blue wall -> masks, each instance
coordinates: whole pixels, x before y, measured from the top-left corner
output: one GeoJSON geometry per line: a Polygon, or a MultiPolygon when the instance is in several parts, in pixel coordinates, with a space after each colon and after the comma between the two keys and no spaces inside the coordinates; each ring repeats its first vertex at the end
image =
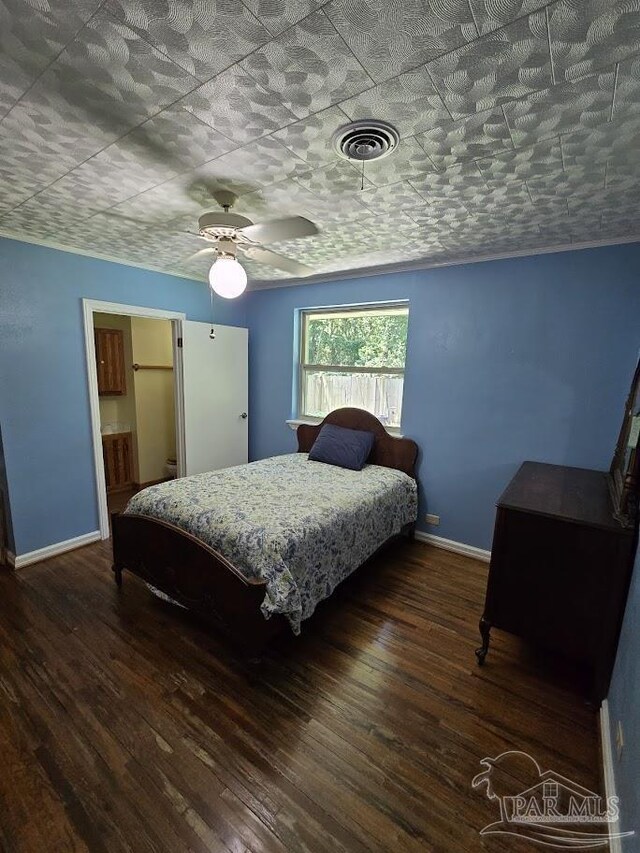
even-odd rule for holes
{"type": "MultiPolygon", "coordinates": [[[[86,371],[81,298],[86,298],[186,312],[188,319],[210,321],[209,293],[206,284],[24,243],[0,238],[0,416],[16,553],[21,554],[98,529],[98,519],[86,371]]],[[[230,303],[217,300],[216,321],[244,326],[244,302],[230,303]]]]}
{"type": "Polygon", "coordinates": [[[491,541],[495,501],[521,462],[527,459],[603,469],[609,466],[640,342],[640,244],[621,246],[259,291],[249,295],[246,308],[250,332],[250,454],[253,459],[294,450],[296,438],[283,422],[292,415],[294,312],[299,308],[408,298],[411,303],[402,426],[403,433],[417,440],[422,450],[419,473],[422,494],[421,519],[427,511],[441,516],[439,528],[421,527],[440,536],[489,549],[491,541]]]}
{"type": "Polygon", "coordinates": [[[616,789],[620,802],[621,831],[635,831],[635,836],[623,840],[624,853],[638,853],[640,849],[640,546],[636,555],[634,573],[628,599],[609,696],[610,731],[611,741],[615,746],[617,721],[622,721],[625,743],[620,761],[614,756],[614,767],[616,779],[616,789]]]}
{"type": "MultiPolygon", "coordinates": [[[[526,458],[603,468],[608,466],[639,342],[640,290],[637,273],[640,245],[633,245],[261,291],[231,303],[217,300],[216,321],[250,326],[250,450],[252,459],[292,450],[295,436],[283,423],[292,410],[294,310],[303,307],[408,298],[410,313],[403,430],[421,445],[422,517],[427,510],[441,515],[441,525],[432,533],[485,548],[490,547],[494,502],[520,462],[526,458]]],[[[184,311],[190,319],[209,320],[209,296],[205,284],[0,238],[0,413],[16,550],[20,554],[97,529],[97,520],[81,307],[82,297],[184,311]]]]}

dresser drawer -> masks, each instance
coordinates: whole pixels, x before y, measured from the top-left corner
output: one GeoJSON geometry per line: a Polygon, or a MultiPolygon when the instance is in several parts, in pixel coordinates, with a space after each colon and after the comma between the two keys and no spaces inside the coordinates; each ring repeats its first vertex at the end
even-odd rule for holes
{"type": "Polygon", "coordinates": [[[507,509],[498,508],[485,611],[486,617],[492,624],[547,648],[560,650],[567,656],[582,662],[593,663],[603,640],[603,630],[607,622],[606,616],[615,604],[616,585],[611,575],[620,569],[620,538],[606,531],[507,509]]]}

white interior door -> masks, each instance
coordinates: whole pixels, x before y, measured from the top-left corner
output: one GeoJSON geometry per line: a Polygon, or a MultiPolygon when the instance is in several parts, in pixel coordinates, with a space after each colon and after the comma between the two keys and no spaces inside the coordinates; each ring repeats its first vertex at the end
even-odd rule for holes
{"type": "Polygon", "coordinates": [[[185,474],[190,475],[246,463],[248,458],[248,329],[214,324],[215,338],[211,339],[211,324],[184,320],[182,326],[183,345],[182,350],[185,452],[185,474]]]}

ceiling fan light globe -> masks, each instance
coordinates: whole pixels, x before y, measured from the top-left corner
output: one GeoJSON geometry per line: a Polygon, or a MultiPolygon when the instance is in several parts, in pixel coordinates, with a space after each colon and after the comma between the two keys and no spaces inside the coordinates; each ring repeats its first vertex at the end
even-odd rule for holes
{"type": "Polygon", "coordinates": [[[238,297],[245,291],[247,284],[247,276],[246,272],[239,262],[235,258],[229,257],[219,257],[212,266],[209,273],[209,279],[210,285],[214,292],[223,298],[232,299],[238,297]]]}

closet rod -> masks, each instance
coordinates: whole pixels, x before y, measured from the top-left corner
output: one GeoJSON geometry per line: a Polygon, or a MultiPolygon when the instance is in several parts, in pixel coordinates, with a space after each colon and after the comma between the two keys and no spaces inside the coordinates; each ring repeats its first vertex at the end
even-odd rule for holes
{"type": "Polygon", "coordinates": [[[134,371],[143,370],[173,370],[173,365],[149,365],[134,363],[133,368],[134,371]]]}

